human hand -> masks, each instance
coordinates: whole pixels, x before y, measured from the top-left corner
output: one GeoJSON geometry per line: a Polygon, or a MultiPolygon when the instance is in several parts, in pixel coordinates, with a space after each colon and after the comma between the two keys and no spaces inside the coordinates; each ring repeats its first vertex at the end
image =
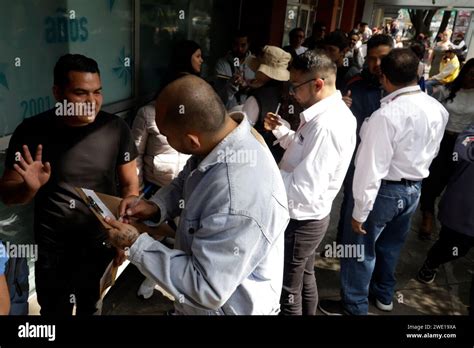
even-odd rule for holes
{"type": "Polygon", "coordinates": [[[110,227],[106,229],[109,239],[110,243],[115,247],[119,249],[123,249],[132,245],[136,240],[139,236],[138,230],[133,226],[108,217],[106,217],[105,221],[110,227]]]}
{"type": "Polygon", "coordinates": [[[42,145],[40,144],[37,148],[34,161],[29,151],[28,146],[24,145],[23,146],[24,157],[22,156],[19,157],[19,164],[14,164],[14,168],[17,173],[22,177],[27,188],[33,192],[37,192],[43,185],[47,183],[51,175],[51,167],[49,161],[43,164],[42,159],[42,145]]]}
{"type": "Polygon", "coordinates": [[[346,95],[342,97],[342,99],[346,105],[350,108],[352,105],[352,101],[351,90],[348,90],[347,94],[346,95]]]}
{"type": "Polygon", "coordinates": [[[264,119],[264,129],[268,131],[271,131],[275,129],[279,126],[283,124],[282,123],[280,120],[280,116],[277,115],[273,113],[269,112],[264,119]]]}
{"type": "Polygon", "coordinates": [[[366,230],[364,230],[362,226],[364,224],[361,222],[359,222],[353,218],[352,219],[352,228],[354,232],[358,234],[365,235],[367,234],[366,230]]]}
{"type": "Polygon", "coordinates": [[[119,207],[119,216],[123,218],[123,222],[127,223],[130,221],[125,217],[132,217],[144,220],[148,219],[154,216],[160,212],[159,207],[155,204],[149,201],[143,200],[137,200],[139,196],[129,196],[121,201],[119,207]]]}

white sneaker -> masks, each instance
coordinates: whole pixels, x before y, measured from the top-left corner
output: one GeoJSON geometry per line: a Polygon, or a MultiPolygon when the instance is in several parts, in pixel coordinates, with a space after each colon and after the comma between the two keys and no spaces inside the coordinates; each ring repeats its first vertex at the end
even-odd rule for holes
{"type": "Polygon", "coordinates": [[[379,310],[389,312],[393,310],[393,302],[390,302],[388,305],[384,304],[377,299],[375,299],[375,304],[376,306],[379,310]]]}
{"type": "Polygon", "coordinates": [[[141,296],[145,299],[149,299],[154,294],[155,284],[153,281],[147,278],[142,282],[137,292],[138,297],[139,296],[141,296]]]}

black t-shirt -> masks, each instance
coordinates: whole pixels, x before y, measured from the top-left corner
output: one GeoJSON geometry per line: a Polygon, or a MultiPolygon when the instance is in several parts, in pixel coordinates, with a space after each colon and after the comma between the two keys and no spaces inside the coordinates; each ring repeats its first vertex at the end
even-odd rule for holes
{"type": "Polygon", "coordinates": [[[105,233],[101,230],[99,221],[90,211],[74,189],[74,186],[85,188],[112,195],[118,195],[118,180],[117,172],[118,166],[134,160],[138,154],[129,128],[123,120],[117,116],[100,111],[92,124],[80,127],[68,127],[60,118],[54,114],[54,110],[50,110],[25,120],[17,127],[10,141],[6,159],[5,168],[13,169],[15,161],[15,153],[20,152],[23,156],[22,145],[26,144],[34,159],[38,143],[43,145],[42,162],[50,162],[52,171],[49,181],[40,189],[35,197],[35,206],[34,225],[35,239],[38,244],[56,247],[69,247],[71,243],[94,244],[106,238],[105,233]]]}

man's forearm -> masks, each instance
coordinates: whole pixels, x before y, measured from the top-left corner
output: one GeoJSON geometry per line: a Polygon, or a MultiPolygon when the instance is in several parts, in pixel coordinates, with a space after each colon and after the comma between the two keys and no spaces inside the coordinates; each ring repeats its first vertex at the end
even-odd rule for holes
{"type": "Polygon", "coordinates": [[[5,181],[1,180],[0,183],[0,197],[3,202],[7,205],[22,204],[26,204],[32,201],[38,191],[33,191],[26,186],[24,182],[10,181],[5,181]]]}
{"type": "Polygon", "coordinates": [[[139,185],[137,184],[129,184],[131,185],[126,185],[121,188],[121,197],[124,198],[131,196],[138,196],[139,194],[139,185]]]}

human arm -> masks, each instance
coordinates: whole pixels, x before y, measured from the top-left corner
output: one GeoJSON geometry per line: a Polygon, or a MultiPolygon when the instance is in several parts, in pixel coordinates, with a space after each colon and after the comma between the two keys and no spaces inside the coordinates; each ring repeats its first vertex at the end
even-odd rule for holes
{"type": "Polygon", "coordinates": [[[354,207],[352,216],[355,221],[361,224],[366,221],[369,214],[372,209],[381,184],[381,180],[387,175],[394,152],[392,144],[392,140],[395,134],[393,129],[387,117],[383,117],[379,114],[375,113],[365,122],[361,131],[361,141],[355,162],[355,170],[353,184],[354,207]]]}
{"type": "Polygon", "coordinates": [[[140,187],[143,187],[144,158],[146,150],[148,138],[149,137],[146,111],[146,107],[141,107],[138,111],[133,123],[131,132],[134,142],[138,152],[138,155],[136,159],[136,164],[140,187]]]}
{"type": "MultiPolygon", "coordinates": [[[[19,152],[15,152],[15,162],[12,169],[7,166],[0,182],[0,189],[2,201],[6,204],[24,204],[28,203],[33,199],[40,188],[48,182],[51,174],[51,167],[48,162],[42,163],[42,145],[38,145],[34,159],[31,154],[27,145],[22,145],[23,155],[19,152]]],[[[13,154],[8,155],[13,156],[13,154]]]]}
{"type": "Polygon", "coordinates": [[[458,67],[459,66],[452,61],[454,60],[452,60],[447,64],[445,65],[443,69],[439,73],[435,75],[430,77],[428,80],[435,80],[440,81],[452,74],[458,67]]]}
{"type": "Polygon", "coordinates": [[[289,204],[295,206],[302,205],[303,210],[305,206],[312,206],[314,201],[322,198],[329,188],[331,179],[337,171],[338,167],[341,162],[341,157],[345,155],[342,151],[343,146],[348,146],[352,145],[352,151],[355,145],[355,130],[352,139],[344,139],[348,142],[342,146],[339,143],[340,139],[329,129],[325,127],[319,128],[313,133],[306,134],[302,146],[300,158],[301,158],[294,168],[288,168],[284,166],[280,168],[282,177],[286,188],[289,204]]]}
{"type": "MultiPolygon", "coordinates": [[[[216,213],[202,219],[198,225],[185,221],[181,221],[189,228],[195,228],[190,254],[177,249],[171,250],[144,233],[135,239],[131,237],[130,241],[134,240],[129,249],[129,259],[140,271],[181,302],[203,309],[216,310],[222,306],[230,297],[241,283],[249,276],[260,260],[259,255],[270,246],[258,225],[253,219],[240,215],[216,213]]],[[[121,233],[114,229],[111,234],[121,233]]],[[[115,224],[126,228],[122,223],[115,224]]],[[[124,233],[126,241],[128,235],[124,233]]]]}
{"type": "Polygon", "coordinates": [[[283,120],[273,113],[267,113],[267,114],[264,120],[264,127],[266,131],[271,131],[278,140],[279,143],[282,148],[286,149],[293,140],[294,140],[296,132],[290,129],[289,123],[283,120]]]}
{"type": "Polygon", "coordinates": [[[243,106],[242,112],[244,112],[247,116],[249,122],[253,127],[258,121],[259,113],[260,111],[258,103],[255,97],[251,96],[245,101],[245,102],[243,106]]]}

